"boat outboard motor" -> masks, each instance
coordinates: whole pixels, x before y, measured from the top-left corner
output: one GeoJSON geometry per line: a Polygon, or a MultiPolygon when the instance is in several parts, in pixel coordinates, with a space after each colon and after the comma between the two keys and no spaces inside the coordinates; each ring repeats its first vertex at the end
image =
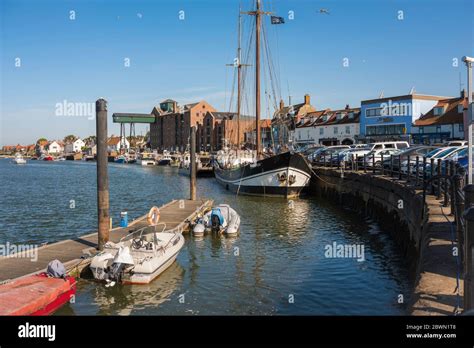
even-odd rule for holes
{"type": "Polygon", "coordinates": [[[218,208],[213,208],[211,214],[211,228],[212,232],[219,232],[224,224],[224,217],[220,209],[218,208]]]}
{"type": "Polygon", "coordinates": [[[122,272],[125,267],[129,265],[134,265],[133,257],[131,256],[129,247],[120,247],[108,272],[106,281],[112,286],[115,285],[115,282],[119,282],[121,279],[122,272]]]}

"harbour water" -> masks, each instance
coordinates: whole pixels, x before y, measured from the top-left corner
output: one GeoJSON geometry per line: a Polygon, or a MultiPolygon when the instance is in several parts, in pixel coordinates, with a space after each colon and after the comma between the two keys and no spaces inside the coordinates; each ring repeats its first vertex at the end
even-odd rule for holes
{"type": "MultiPolygon", "coordinates": [[[[374,223],[340,207],[314,198],[295,199],[292,205],[282,199],[237,196],[224,190],[213,178],[198,179],[198,197],[214,199],[215,203],[229,203],[242,217],[241,234],[236,238],[206,236],[200,241],[187,234],[185,244],[175,263],[150,285],[117,286],[110,288],[89,280],[79,280],[75,304],[66,305],[58,311],[58,315],[149,315],[229,315],[289,314],[315,315],[401,315],[406,313],[410,290],[406,264],[389,236],[374,223]],[[325,256],[326,246],[334,244],[363,244],[365,261],[361,262],[354,258],[329,258],[325,256]],[[403,295],[404,303],[399,303],[399,295],[403,295]]],[[[25,166],[12,165],[9,159],[0,159],[0,243],[15,243],[38,244],[75,237],[93,231],[96,225],[96,163],[76,161],[54,162],[31,161],[25,166]]],[[[145,214],[152,205],[161,205],[173,199],[189,197],[189,182],[186,176],[179,175],[176,168],[109,164],[111,215],[114,219],[114,225],[118,225],[121,211],[128,211],[129,220],[145,214]]]]}

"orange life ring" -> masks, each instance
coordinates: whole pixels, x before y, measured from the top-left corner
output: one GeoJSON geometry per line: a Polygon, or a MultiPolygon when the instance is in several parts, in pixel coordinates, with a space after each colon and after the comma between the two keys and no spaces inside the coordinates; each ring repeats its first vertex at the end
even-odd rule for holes
{"type": "Polygon", "coordinates": [[[157,225],[160,218],[160,212],[158,208],[159,207],[153,206],[148,213],[147,218],[148,223],[151,225],[157,225]]]}

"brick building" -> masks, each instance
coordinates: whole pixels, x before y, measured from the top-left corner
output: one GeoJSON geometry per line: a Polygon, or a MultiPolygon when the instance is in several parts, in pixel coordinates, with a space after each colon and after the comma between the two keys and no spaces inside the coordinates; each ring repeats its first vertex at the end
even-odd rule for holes
{"type": "Polygon", "coordinates": [[[152,113],[156,118],[155,123],[150,124],[150,142],[152,149],[179,151],[184,151],[187,145],[190,134],[190,127],[203,123],[203,119],[206,113],[216,111],[212,106],[205,101],[201,101],[193,104],[187,104],[182,107],[174,100],[168,99],[159,104],[159,106],[153,108],[152,113]]]}
{"type": "Polygon", "coordinates": [[[199,124],[197,130],[197,149],[201,151],[215,151],[221,149],[225,139],[230,144],[244,143],[244,134],[255,127],[255,118],[247,116],[240,116],[240,139],[238,142],[238,131],[237,114],[230,112],[208,112],[205,116],[202,123],[199,124]]]}
{"type": "MultiPolygon", "coordinates": [[[[152,113],[155,117],[155,122],[150,125],[150,142],[151,148],[160,151],[166,150],[183,152],[188,145],[191,127],[196,125],[196,146],[198,151],[212,151],[219,150],[222,146],[225,138],[230,144],[237,144],[237,120],[236,113],[224,112],[218,112],[215,108],[205,101],[180,106],[175,100],[167,99],[162,102],[157,106],[153,108],[152,113]]],[[[240,120],[241,128],[240,143],[244,143],[244,133],[250,129],[253,129],[255,124],[255,118],[241,115],[240,120]]]]}

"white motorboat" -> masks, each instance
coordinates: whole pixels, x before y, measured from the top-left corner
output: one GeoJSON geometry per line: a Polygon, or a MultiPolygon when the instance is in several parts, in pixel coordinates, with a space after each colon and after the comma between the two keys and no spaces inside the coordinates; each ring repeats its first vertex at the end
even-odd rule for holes
{"type": "Polygon", "coordinates": [[[157,165],[164,166],[170,165],[172,161],[172,160],[171,156],[169,152],[165,150],[164,152],[163,150],[163,154],[161,157],[158,161],[157,165]]]}
{"type": "Polygon", "coordinates": [[[212,232],[220,234],[224,233],[229,236],[234,236],[238,234],[240,227],[240,217],[238,213],[232,208],[226,204],[221,204],[211,209],[212,210],[197,220],[195,225],[193,228],[193,235],[198,237],[204,235],[205,232],[212,232]]]}
{"type": "Polygon", "coordinates": [[[105,244],[104,249],[92,259],[90,266],[95,279],[106,281],[107,286],[112,286],[117,282],[124,284],[145,284],[149,283],[167,269],[175,260],[184,243],[184,236],[180,233],[166,232],[164,223],[156,226],[148,226],[126,236],[117,243],[109,242],[105,244]],[[163,232],[156,232],[157,226],[163,225],[163,232]]]}
{"type": "Polygon", "coordinates": [[[155,155],[152,153],[145,152],[143,153],[138,154],[136,163],[143,166],[154,166],[156,163],[155,159],[155,155]]]}
{"type": "Polygon", "coordinates": [[[18,164],[24,164],[28,163],[26,161],[21,154],[17,153],[15,156],[14,160],[13,158],[13,163],[18,164]]]}

